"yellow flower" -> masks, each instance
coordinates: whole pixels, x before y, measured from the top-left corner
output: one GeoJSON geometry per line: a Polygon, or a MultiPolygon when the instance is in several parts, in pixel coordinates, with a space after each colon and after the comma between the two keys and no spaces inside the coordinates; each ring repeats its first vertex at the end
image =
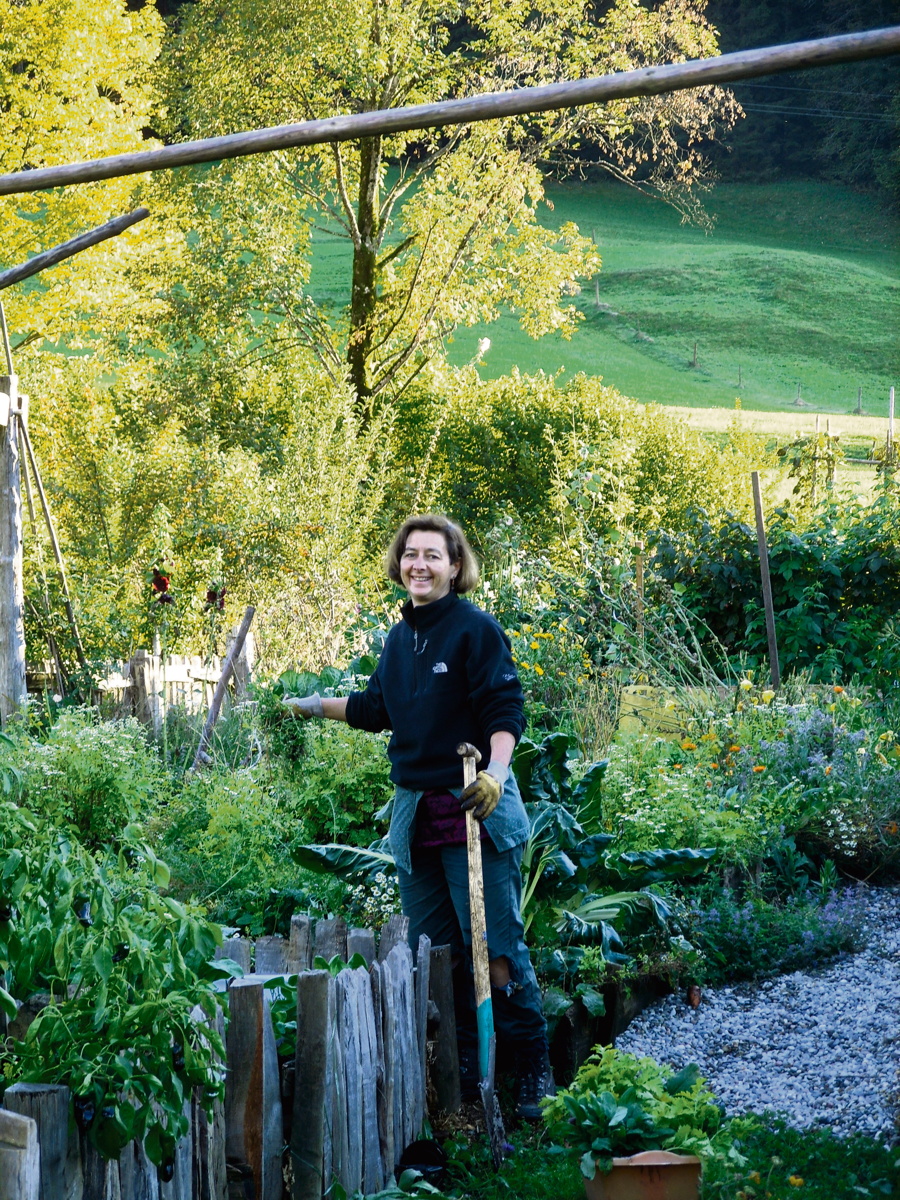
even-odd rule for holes
{"type": "Polygon", "coordinates": [[[824,771],[825,775],[830,775],[834,767],[830,764],[825,767],[824,771]]]}
{"type": "Polygon", "coordinates": [[[512,631],[508,631],[510,637],[519,637],[520,635],[519,631],[517,630],[510,630],[512,631]]]}
{"type": "Polygon", "coordinates": [[[755,1170],[749,1173],[748,1179],[752,1182],[757,1184],[761,1183],[761,1176],[759,1172],[755,1170]]]}
{"type": "Polygon", "coordinates": [[[519,664],[523,670],[529,670],[530,668],[530,664],[524,661],[519,664]]]}
{"type": "Polygon", "coordinates": [[[682,749],[686,751],[692,751],[697,749],[697,744],[686,737],[680,744],[682,749]]]}
{"type": "Polygon", "coordinates": [[[533,650],[539,650],[539,642],[536,640],[531,640],[529,648],[533,650]]]}
{"type": "Polygon", "coordinates": [[[775,696],[775,692],[771,690],[765,690],[762,694],[763,703],[768,704],[773,700],[775,696]]]}
{"type": "Polygon", "coordinates": [[[523,624],[522,628],[524,632],[531,634],[532,630],[532,626],[528,624],[523,624]]]}
{"type": "Polygon", "coordinates": [[[831,703],[826,706],[828,712],[835,713],[837,706],[835,703],[831,703]]]}
{"type": "Polygon", "coordinates": [[[791,1175],[788,1180],[789,1184],[793,1187],[798,1188],[804,1186],[804,1180],[802,1177],[795,1175],[791,1175]]]}
{"type": "Polygon", "coordinates": [[[675,770],[681,770],[682,768],[682,764],[680,763],[674,763],[676,764],[672,764],[672,769],[675,770]]]}
{"type": "Polygon", "coordinates": [[[539,676],[544,674],[543,668],[538,664],[534,664],[534,670],[539,676]]]}
{"type": "Polygon", "coordinates": [[[742,679],[739,684],[740,690],[745,692],[751,690],[753,686],[752,682],[748,679],[742,679]]]}

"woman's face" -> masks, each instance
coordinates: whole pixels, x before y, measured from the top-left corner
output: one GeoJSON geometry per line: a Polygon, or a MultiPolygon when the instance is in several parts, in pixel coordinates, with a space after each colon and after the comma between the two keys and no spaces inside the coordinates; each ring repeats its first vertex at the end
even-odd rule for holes
{"type": "Polygon", "coordinates": [[[416,530],[410,533],[400,560],[400,572],[402,581],[414,606],[428,604],[446,595],[451,589],[451,584],[460,569],[460,562],[451,562],[444,533],[416,530]]]}

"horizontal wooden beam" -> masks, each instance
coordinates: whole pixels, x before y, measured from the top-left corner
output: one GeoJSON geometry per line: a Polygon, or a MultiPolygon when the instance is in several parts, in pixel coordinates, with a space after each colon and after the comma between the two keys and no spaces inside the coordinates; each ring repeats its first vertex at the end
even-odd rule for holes
{"type": "Polygon", "coordinates": [[[644,68],[586,79],[419,105],[345,115],[222,136],[67,165],[42,168],[0,176],[0,195],[22,193],[321,143],[387,135],[418,129],[481,121],[725,83],[766,75],[900,53],[900,26],[739,52],[711,58],[644,68]]]}
{"type": "Polygon", "coordinates": [[[31,277],[88,248],[121,233],[126,229],[149,216],[149,210],[143,207],[139,207],[130,213],[113,219],[106,223],[67,241],[57,246],[34,256],[26,262],[10,268],[0,273],[0,290],[31,277]]]}

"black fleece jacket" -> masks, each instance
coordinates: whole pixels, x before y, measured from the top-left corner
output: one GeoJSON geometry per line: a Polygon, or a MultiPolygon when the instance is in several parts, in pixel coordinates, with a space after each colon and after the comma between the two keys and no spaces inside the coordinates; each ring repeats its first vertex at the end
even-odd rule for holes
{"type": "Polygon", "coordinates": [[[376,669],[365,691],[349,695],[346,715],[349,725],[374,732],[393,731],[388,747],[393,783],[417,791],[440,787],[462,787],[462,763],[456,748],[461,741],[473,742],[481,752],[483,769],[490,759],[490,738],[494,732],[507,731],[518,740],[525,727],[523,694],[512,658],[510,641],[495,618],[452,592],[438,600],[418,607],[407,601],[402,610],[403,619],[388,634],[376,669]]]}

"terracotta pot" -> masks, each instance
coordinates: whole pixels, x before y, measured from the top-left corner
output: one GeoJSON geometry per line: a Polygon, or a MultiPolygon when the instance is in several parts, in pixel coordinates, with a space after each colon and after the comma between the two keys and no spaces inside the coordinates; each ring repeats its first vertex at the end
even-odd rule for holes
{"type": "Polygon", "coordinates": [[[612,1171],[605,1175],[598,1171],[592,1180],[585,1180],[586,1200],[698,1200],[701,1165],[699,1158],[660,1151],[648,1151],[624,1158],[614,1158],[612,1171]]]}

